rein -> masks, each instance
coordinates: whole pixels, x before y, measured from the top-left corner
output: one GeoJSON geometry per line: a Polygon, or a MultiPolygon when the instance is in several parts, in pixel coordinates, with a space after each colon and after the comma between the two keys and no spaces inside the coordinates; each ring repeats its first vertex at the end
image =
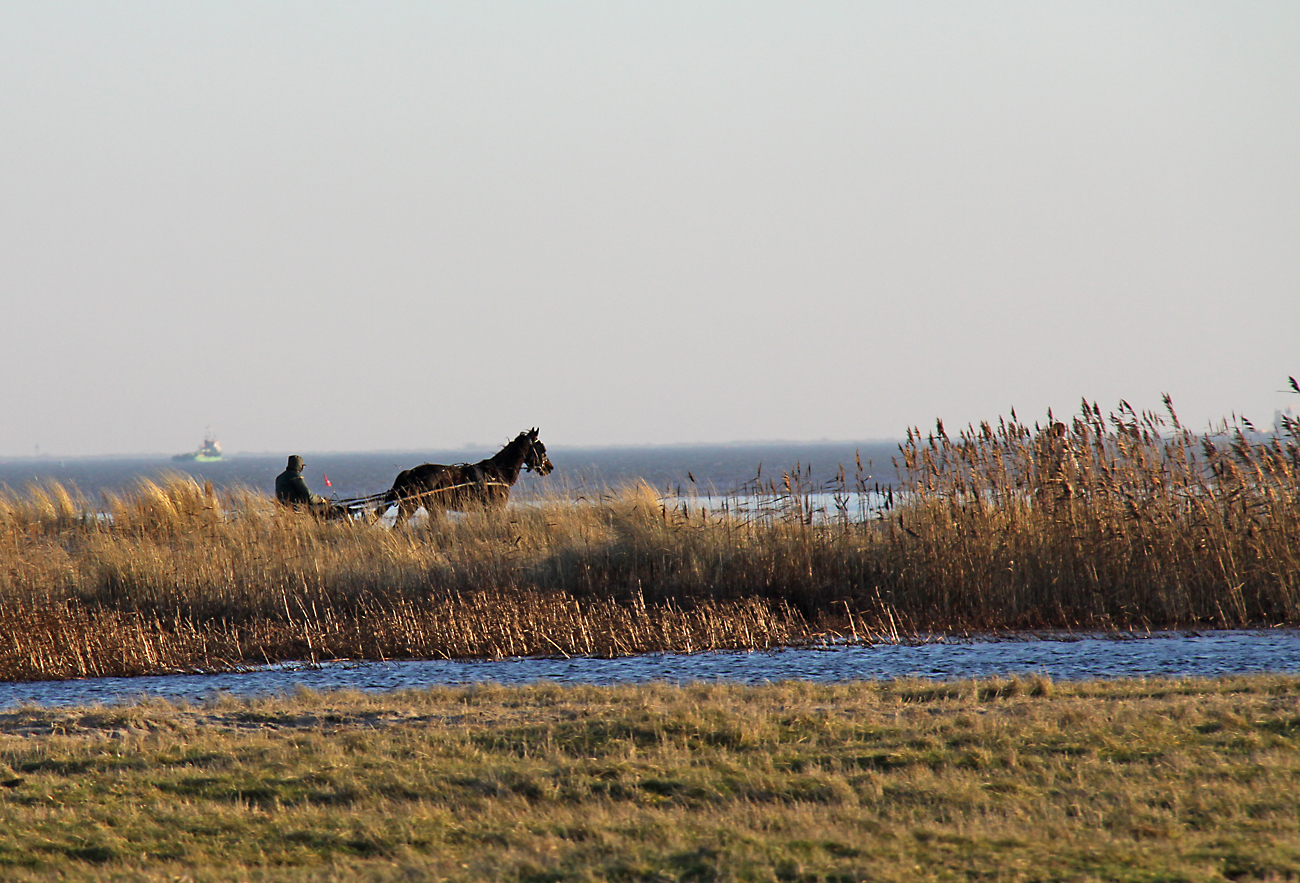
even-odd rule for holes
{"type": "Polygon", "coordinates": [[[479,482],[469,482],[426,490],[422,491],[418,494],[414,494],[409,496],[423,496],[432,493],[436,493],[455,490],[468,487],[475,487],[496,486],[508,488],[512,486],[499,480],[486,480],[479,482]]]}
{"type": "MultiPolygon", "coordinates": [[[[480,482],[467,482],[426,490],[403,496],[398,499],[410,499],[436,493],[448,492],[473,487],[486,487],[491,486],[508,488],[512,486],[499,480],[488,480],[480,482]]],[[[339,499],[333,503],[344,508],[353,508],[366,507],[380,503],[389,492],[385,491],[362,497],[339,499]]]]}

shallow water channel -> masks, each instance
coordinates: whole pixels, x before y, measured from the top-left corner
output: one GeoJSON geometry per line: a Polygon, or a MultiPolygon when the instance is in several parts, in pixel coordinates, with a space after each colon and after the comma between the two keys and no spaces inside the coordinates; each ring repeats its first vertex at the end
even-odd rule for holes
{"type": "Polygon", "coordinates": [[[0,685],[0,709],[30,704],[52,706],[113,703],[154,696],[174,701],[202,702],[221,695],[260,696],[288,693],[300,688],[322,691],[343,689],[380,692],[440,685],[481,683],[520,684],[542,681],[604,685],[660,681],[672,682],[719,681],[753,684],[794,679],[825,682],[912,677],[947,679],[1042,673],[1058,680],[1160,676],[1182,677],[1300,671],[1300,629],[1256,631],[1166,632],[1144,636],[1055,635],[1013,639],[947,640],[916,644],[851,645],[758,652],[712,652],[689,654],[658,654],[619,658],[516,658],[487,661],[453,661],[335,662],[317,666],[283,665],[239,673],[89,679],[0,685]]]}

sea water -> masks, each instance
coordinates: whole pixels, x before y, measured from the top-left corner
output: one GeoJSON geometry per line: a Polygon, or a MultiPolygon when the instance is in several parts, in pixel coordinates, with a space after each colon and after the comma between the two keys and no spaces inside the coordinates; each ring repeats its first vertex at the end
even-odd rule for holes
{"type": "MultiPolygon", "coordinates": [[[[762,487],[785,492],[785,476],[792,476],[796,487],[811,492],[829,490],[842,466],[853,491],[859,457],[864,466],[861,478],[866,486],[891,483],[896,478],[891,460],[898,450],[894,442],[828,442],[642,447],[571,448],[547,446],[556,471],[545,477],[522,473],[516,494],[525,498],[554,491],[580,496],[601,494],[609,489],[644,481],[654,490],[675,495],[726,495],[762,487]]],[[[98,458],[34,458],[0,459],[0,485],[20,492],[29,484],[56,481],[77,489],[93,503],[105,492],[129,491],[140,478],[156,480],[178,472],[222,490],[242,487],[272,494],[275,476],[285,468],[287,454],[235,454],[215,462],[177,462],[166,456],[98,458]]],[[[338,498],[359,497],[388,490],[399,471],[424,463],[474,462],[495,454],[498,448],[354,453],[301,453],[307,463],[303,474],[313,492],[338,498]]]]}

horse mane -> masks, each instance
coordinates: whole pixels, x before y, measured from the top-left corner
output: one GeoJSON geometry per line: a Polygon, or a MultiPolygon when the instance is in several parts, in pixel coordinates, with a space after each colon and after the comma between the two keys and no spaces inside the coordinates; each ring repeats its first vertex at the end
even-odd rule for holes
{"type": "Polygon", "coordinates": [[[489,463],[499,466],[505,463],[509,463],[517,457],[522,462],[524,454],[522,448],[532,440],[530,436],[532,432],[527,430],[520,433],[495,454],[481,461],[476,465],[483,465],[489,463]]]}

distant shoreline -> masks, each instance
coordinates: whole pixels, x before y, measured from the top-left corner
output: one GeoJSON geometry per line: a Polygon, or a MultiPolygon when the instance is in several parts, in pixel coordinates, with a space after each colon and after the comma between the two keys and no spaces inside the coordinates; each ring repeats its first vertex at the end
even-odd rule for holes
{"type": "MultiPolygon", "coordinates": [[[[902,439],[833,440],[822,439],[813,441],[776,440],[712,442],[680,442],[657,444],[551,445],[552,450],[579,454],[592,453],[659,451],[806,448],[825,448],[898,446],[902,439]]],[[[307,449],[256,451],[234,451],[223,453],[223,460],[246,458],[283,457],[293,452],[306,456],[462,456],[483,451],[491,452],[500,446],[490,444],[475,444],[451,448],[423,448],[356,450],[307,449]]],[[[65,461],[76,461],[171,460],[176,452],[160,452],[136,453],[0,455],[0,465],[12,463],[47,463],[65,461]]]]}

